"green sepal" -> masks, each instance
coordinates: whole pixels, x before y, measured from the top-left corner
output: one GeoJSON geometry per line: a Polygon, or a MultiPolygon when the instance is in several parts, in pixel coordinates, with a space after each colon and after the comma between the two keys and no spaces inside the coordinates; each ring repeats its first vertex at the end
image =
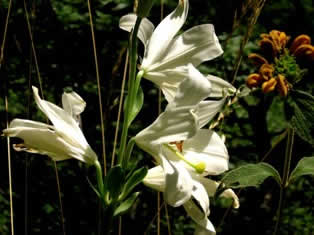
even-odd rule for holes
{"type": "Polygon", "coordinates": [[[290,175],[289,179],[289,183],[294,180],[301,176],[308,175],[314,175],[314,157],[305,157],[300,160],[295,168],[290,175]]]}
{"type": "Polygon", "coordinates": [[[248,164],[237,168],[226,173],[224,177],[222,178],[222,182],[226,188],[234,188],[253,187],[257,187],[262,183],[263,183],[265,179],[269,177],[273,177],[280,186],[281,184],[281,178],[277,170],[270,165],[266,163],[260,163],[256,164],[248,164]]]}

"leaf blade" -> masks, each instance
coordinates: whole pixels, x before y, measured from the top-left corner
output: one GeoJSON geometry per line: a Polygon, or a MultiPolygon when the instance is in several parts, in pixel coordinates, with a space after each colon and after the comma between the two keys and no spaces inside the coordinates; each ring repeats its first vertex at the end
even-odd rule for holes
{"type": "Polygon", "coordinates": [[[254,187],[258,187],[261,183],[263,183],[265,179],[269,177],[273,177],[280,186],[281,184],[281,178],[277,170],[270,165],[266,163],[260,163],[256,164],[248,164],[240,167],[228,172],[222,179],[222,183],[224,183],[225,187],[230,188],[254,187]]]}

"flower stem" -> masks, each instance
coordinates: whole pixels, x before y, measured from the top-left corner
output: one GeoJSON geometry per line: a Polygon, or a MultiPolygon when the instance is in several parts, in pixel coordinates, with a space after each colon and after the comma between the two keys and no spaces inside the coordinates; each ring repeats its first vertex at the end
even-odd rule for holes
{"type": "Polygon", "coordinates": [[[130,60],[129,58],[130,64],[129,78],[128,85],[128,97],[126,100],[125,108],[124,113],[124,117],[122,133],[120,143],[120,147],[118,155],[118,164],[122,164],[124,161],[125,151],[127,139],[129,125],[130,111],[132,110],[134,103],[135,98],[139,87],[139,83],[141,78],[143,75],[143,73],[139,73],[139,75],[135,77],[136,73],[137,53],[137,34],[142,18],[138,17],[135,24],[134,29],[133,28],[131,39],[129,52],[130,60]]]}
{"type": "Polygon", "coordinates": [[[273,235],[276,235],[281,221],[283,207],[283,203],[285,194],[286,188],[288,185],[288,181],[289,177],[291,160],[293,147],[294,141],[294,130],[291,128],[289,128],[288,131],[287,146],[286,144],[285,156],[284,167],[283,172],[282,183],[280,187],[279,206],[278,204],[276,223],[273,235]]]}
{"type": "Polygon", "coordinates": [[[101,197],[101,202],[104,198],[104,194],[105,190],[104,186],[103,175],[102,168],[98,160],[95,163],[96,173],[98,189],[101,197]]]}

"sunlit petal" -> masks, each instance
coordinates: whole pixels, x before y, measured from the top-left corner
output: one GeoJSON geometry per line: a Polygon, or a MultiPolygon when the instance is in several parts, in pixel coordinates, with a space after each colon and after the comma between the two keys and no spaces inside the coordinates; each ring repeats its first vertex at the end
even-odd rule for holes
{"type": "Polygon", "coordinates": [[[147,46],[143,61],[141,68],[149,72],[149,66],[153,64],[161,58],[168,50],[168,46],[172,39],[178,32],[184,23],[187,17],[189,6],[188,0],[178,0],[178,5],[176,9],[166,17],[163,20],[156,28],[153,33],[147,46]]]}
{"type": "MultiPolygon", "coordinates": [[[[143,18],[139,27],[138,35],[137,35],[139,39],[140,39],[144,46],[146,46],[154,30],[154,26],[147,18],[143,18]]],[[[137,17],[135,14],[129,14],[122,17],[121,18],[119,23],[119,27],[124,30],[130,32],[131,32],[135,24],[137,17]]]]}

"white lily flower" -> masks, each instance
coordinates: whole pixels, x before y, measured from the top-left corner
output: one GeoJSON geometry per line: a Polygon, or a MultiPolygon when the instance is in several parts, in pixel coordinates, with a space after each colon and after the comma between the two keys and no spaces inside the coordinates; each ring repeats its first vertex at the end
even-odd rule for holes
{"type": "MultiPolygon", "coordinates": [[[[141,23],[139,28],[138,37],[144,45],[145,49],[143,60],[140,69],[144,71],[144,78],[150,80],[159,86],[162,90],[168,102],[171,102],[175,94],[179,84],[187,77],[186,68],[187,64],[192,64],[196,67],[200,64],[205,61],[211,60],[221,55],[223,52],[216,35],[215,34],[213,25],[209,24],[198,25],[190,29],[179,35],[177,35],[179,31],[185,22],[188,14],[189,4],[189,0],[179,0],[177,8],[165,18],[160,23],[154,30],[154,26],[148,19],[144,18],[141,23]]],[[[120,18],[120,28],[129,32],[133,29],[137,16],[134,14],[129,14],[120,18]]]]}
{"type": "MultiPolygon", "coordinates": [[[[209,202],[208,197],[213,197],[219,185],[219,183],[194,173],[195,172],[191,172],[193,180],[199,189],[194,192],[193,196],[198,202],[201,208],[201,209],[191,200],[186,201],[183,206],[187,213],[197,224],[196,229],[194,235],[207,235],[216,234],[215,229],[213,225],[208,218],[209,212],[209,202]],[[204,200],[202,201],[198,200],[201,198],[204,200]]],[[[156,167],[149,169],[148,173],[142,182],[147,186],[161,192],[165,192],[166,182],[166,175],[164,169],[160,166],[156,166],[156,167]]],[[[239,200],[235,193],[231,189],[227,189],[229,190],[224,191],[220,196],[233,199],[233,207],[238,209],[239,205],[239,200]]]]}
{"type": "MultiPolygon", "coordinates": [[[[189,65],[189,78],[185,79],[179,86],[176,95],[166,108],[165,112],[160,115],[154,123],[139,133],[135,136],[135,141],[139,147],[152,155],[158,163],[162,165],[166,175],[165,198],[168,203],[173,206],[179,206],[183,204],[192,197],[196,190],[200,189],[192,178],[191,171],[204,175],[216,175],[221,173],[228,169],[228,154],[225,146],[223,142],[217,134],[208,130],[200,130],[200,119],[197,115],[201,102],[210,95],[211,86],[209,81],[205,79],[194,66],[189,65]],[[184,141],[182,150],[176,151],[173,143],[184,141]]],[[[200,205],[202,201],[206,204],[205,199],[200,199],[200,205]]],[[[205,114],[203,119],[208,119],[205,114]]]]}
{"type": "Polygon", "coordinates": [[[4,134],[10,137],[17,137],[23,139],[24,143],[14,145],[14,149],[18,151],[24,151],[46,155],[50,156],[53,160],[57,161],[74,158],[89,164],[94,164],[97,160],[97,156],[87,142],[82,132],[76,119],[79,114],[85,109],[85,101],[78,95],[76,93],[64,94],[62,98],[64,109],[40,98],[36,87],[32,87],[36,103],[39,109],[46,115],[53,125],[49,125],[44,123],[21,119],[15,119],[10,123],[9,128],[3,131],[4,134]]]}

